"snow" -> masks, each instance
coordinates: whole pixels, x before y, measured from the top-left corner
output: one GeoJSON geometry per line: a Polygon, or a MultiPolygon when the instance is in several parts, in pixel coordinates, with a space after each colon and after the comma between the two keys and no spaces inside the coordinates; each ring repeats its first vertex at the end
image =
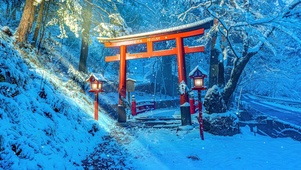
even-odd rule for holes
{"type": "MultiPolygon", "coordinates": [[[[301,169],[300,159],[301,147],[300,141],[296,141],[290,138],[273,138],[252,132],[248,126],[240,127],[241,133],[234,136],[217,136],[204,132],[205,140],[201,140],[199,132],[199,126],[196,115],[192,115],[192,125],[175,127],[161,128],[156,127],[148,128],[135,126],[127,127],[118,123],[108,115],[112,115],[99,106],[99,121],[94,121],[93,93],[87,93],[88,83],[82,84],[90,75],[78,73],[72,66],[78,58],[67,60],[63,56],[66,49],[72,51],[66,46],[59,46],[59,41],[48,54],[40,54],[28,45],[21,49],[14,43],[14,37],[8,37],[0,31],[0,169],[101,169],[83,164],[84,160],[89,163],[98,160],[102,165],[110,164],[105,169],[137,169],[141,170],[164,169],[291,169],[301,169]]],[[[157,118],[154,122],[165,122],[158,117],[173,118],[172,123],[180,123],[180,107],[174,108],[159,109],[140,114],[135,118],[157,118]]],[[[262,70],[255,71],[268,76],[264,77],[257,76],[253,84],[247,83],[250,89],[255,88],[271,90],[277,89],[283,91],[288,89],[270,87],[273,81],[267,82],[267,78],[273,73],[267,74],[262,70]],[[261,82],[265,82],[264,86],[261,82]]],[[[159,100],[174,100],[174,97],[158,94],[154,95],[136,91],[130,94],[135,94],[137,102],[159,100]]],[[[110,105],[116,105],[118,100],[118,92],[104,92],[99,95],[100,101],[110,105]]],[[[295,95],[300,98],[297,81],[287,80],[290,76],[281,79],[276,75],[273,79],[285,84],[290,84],[288,90],[296,90],[295,95]]],[[[277,110],[287,109],[296,113],[301,109],[270,102],[259,102],[277,110]]],[[[64,17],[73,32],[80,32],[78,22],[73,15],[69,14],[64,17]]],[[[186,29],[212,21],[212,17],[196,23],[164,30],[163,31],[174,31],[178,29],[186,29]]],[[[282,72],[284,67],[293,68],[297,74],[292,78],[297,80],[300,70],[297,63],[289,65],[284,64],[279,68],[282,72]]],[[[295,30],[288,30],[283,32],[291,39],[300,42],[299,34],[293,34],[295,30]]],[[[118,31],[126,25],[119,27],[104,23],[103,28],[111,28],[118,31]]],[[[292,61],[289,57],[295,57],[290,54],[283,53],[279,55],[283,60],[292,61]]],[[[258,52],[263,42],[259,42],[248,52],[258,52]]],[[[294,56],[298,57],[298,46],[287,47],[285,51],[292,51],[288,48],[296,49],[294,56]]],[[[128,123],[139,123],[132,116],[128,123]]],[[[80,4],[77,0],[75,4],[80,14],[80,4]]],[[[62,36],[66,36],[68,30],[62,29],[62,36]]],[[[138,84],[141,80],[145,83],[144,78],[135,78],[138,84]]],[[[114,75],[108,74],[109,78],[116,82],[114,75]]],[[[184,81],[182,92],[186,92],[186,85],[184,81]]],[[[110,34],[109,30],[102,30],[104,34],[110,34]]],[[[128,28],[121,35],[130,33],[128,28]]],[[[257,63],[252,65],[252,72],[256,67],[257,63]]],[[[161,29],[151,33],[162,33],[161,29]]],[[[98,77],[102,77],[102,74],[93,73],[98,77]]],[[[283,35],[279,36],[276,31],[275,35],[283,39],[283,35]]],[[[0,7],[5,12],[5,4],[0,7]]],[[[285,27],[276,27],[283,31],[285,27]]],[[[52,32],[46,32],[50,34],[57,36],[52,32]]],[[[264,60],[266,66],[269,62],[264,60]]],[[[218,113],[212,115],[219,117],[218,113]]],[[[74,55],[79,55],[75,50],[74,55]]],[[[251,96],[250,100],[256,98],[251,96]]],[[[145,33],[139,35],[149,35],[145,33]]]]}
{"type": "MultiPolygon", "coordinates": [[[[94,152],[98,145],[105,142],[103,136],[110,136],[113,140],[105,147],[112,152],[102,152],[95,155],[95,159],[107,158],[116,161],[126,158],[126,167],[119,165],[112,166],[111,168],[123,169],[132,167],[134,169],[174,169],[222,169],[226,167],[232,169],[296,169],[301,168],[299,163],[301,148],[300,142],[287,138],[272,138],[255,134],[247,127],[241,127],[242,133],[233,137],[215,136],[205,132],[205,140],[201,141],[196,117],[192,115],[194,124],[190,126],[169,129],[163,128],[124,128],[116,125],[116,121],[107,116],[103,110],[99,113],[99,122],[94,121],[92,117],[93,110],[91,104],[93,100],[77,93],[75,98],[71,97],[76,93],[66,89],[61,81],[66,79],[57,77],[52,72],[39,67],[31,63],[27,66],[22,60],[22,56],[13,47],[10,43],[1,42],[7,48],[1,48],[1,54],[8,53],[10,57],[3,57],[1,61],[2,68],[8,68],[12,75],[18,78],[20,84],[11,84],[11,82],[0,82],[1,87],[7,87],[8,91],[1,91],[0,99],[2,103],[0,110],[1,115],[0,124],[0,144],[1,154],[0,167],[6,169],[18,169],[26,167],[28,169],[81,169],[82,162],[86,157],[94,152]],[[46,98],[38,97],[41,90],[41,83],[43,79],[46,98]],[[117,155],[114,150],[117,146],[125,154],[117,155]],[[13,98],[7,97],[15,93],[14,88],[21,92],[13,98]],[[97,131],[90,131],[96,127],[97,131]],[[8,67],[13,64],[17,67],[8,67]],[[59,109],[57,113],[54,108],[59,109]]],[[[136,117],[165,117],[180,118],[179,108],[173,109],[160,109],[141,114],[136,117]]],[[[117,101],[117,93],[100,94],[107,100],[104,102],[113,103],[117,101]]],[[[138,99],[152,100],[153,96],[141,93],[141,95],[136,95],[138,99]]]]}
{"type": "MultiPolygon", "coordinates": [[[[215,136],[205,132],[205,139],[203,142],[200,137],[198,126],[194,126],[196,127],[184,129],[178,132],[176,129],[134,129],[134,133],[127,145],[125,145],[128,150],[133,156],[130,158],[133,162],[133,166],[137,169],[142,169],[149,170],[158,168],[163,169],[223,169],[226,167],[230,169],[297,169],[301,168],[299,163],[301,147],[300,143],[288,138],[276,139],[252,133],[249,127],[241,127],[241,134],[231,137],[215,136]]],[[[170,110],[172,116],[176,110],[170,110]]],[[[164,114],[166,115],[167,111],[165,109],[164,114]]],[[[159,115],[159,111],[154,114],[159,115]]]]}
{"type": "MultiPolygon", "coordinates": [[[[242,134],[230,137],[215,136],[205,132],[205,141],[201,140],[197,126],[193,127],[183,128],[179,131],[172,129],[135,128],[131,129],[123,129],[115,126],[115,122],[102,113],[98,122],[101,130],[93,136],[87,132],[91,127],[94,121],[85,115],[86,113],[80,115],[74,114],[80,110],[71,110],[64,113],[65,115],[53,113],[51,106],[41,100],[33,106],[38,109],[42,109],[46,112],[52,113],[52,117],[47,118],[37,110],[36,113],[32,113],[26,109],[32,101],[32,98],[37,98],[35,91],[33,90],[20,95],[16,97],[15,101],[11,99],[6,99],[10,104],[6,106],[13,108],[18,108],[20,115],[13,111],[5,116],[2,109],[1,130],[1,147],[3,148],[1,166],[13,169],[25,168],[32,169],[36,169],[39,167],[45,169],[69,169],[80,168],[74,165],[74,163],[79,164],[89,154],[93,152],[93,148],[97,147],[97,143],[101,142],[101,136],[108,134],[113,130],[121,132],[125,131],[121,145],[127,150],[128,160],[134,169],[167,169],[198,169],[202,168],[217,169],[223,169],[226,167],[232,169],[297,169],[301,168],[299,163],[301,148],[300,142],[294,141],[290,138],[278,139],[257,135],[250,131],[248,127],[241,127],[242,134]],[[16,143],[17,147],[22,148],[21,160],[15,153],[11,151],[11,145],[16,143]],[[8,121],[19,121],[18,125],[8,121]],[[78,124],[79,118],[85,124],[78,124]],[[16,117],[10,120],[9,117],[16,117]]],[[[161,116],[176,115],[177,110],[159,110],[155,112],[144,113],[149,116],[161,116]]],[[[114,153],[100,155],[103,157],[113,157],[118,160],[120,157],[114,157],[114,153]]],[[[55,94],[52,94],[51,100],[55,98],[55,94]]],[[[48,96],[52,93],[47,92],[48,96]]],[[[87,110],[92,113],[91,109],[87,110]]],[[[5,86],[7,83],[1,85],[5,86]]]]}
{"type": "Polygon", "coordinates": [[[180,106],[189,106],[191,105],[187,102],[185,102],[185,103],[180,106]]]}
{"type": "Polygon", "coordinates": [[[136,82],[136,80],[131,78],[128,78],[125,80],[129,81],[136,82]]]}
{"type": "Polygon", "coordinates": [[[118,41],[124,39],[135,39],[145,37],[149,37],[166,33],[181,32],[192,29],[196,27],[201,27],[201,28],[207,25],[207,24],[212,25],[213,21],[213,17],[209,17],[204,19],[193,23],[175,27],[159,30],[143,33],[136,34],[130,35],[121,36],[116,38],[112,38],[102,37],[103,34],[100,34],[100,37],[97,39],[101,42],[109,42],[118,41]]]}
{"type": "Polygon", "coordinates": [[[90,81],[90,77],[92,77],[92,76],[97,80],[103,82],[107,81],[107,80],[102,74],[96,73],[92,73],[88,79],[86,80],[87,82],[90,81]]]}
{"type": "Polygon", "coordinates": [[[192,76],[198,69],[202,74],[207,75],[209,74],[202,68],[198,65],[189,73],[189,76],[192,76]]]}
{"type": "MultiPolygon", "coordinates": [[[[30,65],[22,62],[22,56],[13,46],[11,42],[7,43],[3,41],[0,51],[2,57],[0,61],[1,69],[1,75],[5,74],[5,82],[0,82],[1,91],[0,96],[1,105],[0,112],[0,147],[1,153],[0,158],[0,168],[9,169],[18,169],[26,167],[28,169],[72,169],[81,164],[81,162],[93,149],[98,142],[97,138],[101,137],[104,133],[104,130],[100,130],[96,133],[92,135],[89,131],[95,123],[87,112],[92,112],[91,107],[79,106],[71,96],[71,91],[64,88],[56,89],[54,86],[60,87],[62,83],[53,75],[47,78],[43,77],[38,73],[45,72],[47,76],[50,71],[42,70],[35,65],[35,70],[29,69],[30,65]],[[42,90],[46,95],[45,97],[40,97],[42,90]],[[17,78],[17,84],[14,84],[14,78],[17,78]],[[44,81],[43,90],[40,83],[44,81]],[[61,93],[62,89],[66,93],[61,93]]],[[[6,36],[1,33],[0,36],[6,36]]]]}

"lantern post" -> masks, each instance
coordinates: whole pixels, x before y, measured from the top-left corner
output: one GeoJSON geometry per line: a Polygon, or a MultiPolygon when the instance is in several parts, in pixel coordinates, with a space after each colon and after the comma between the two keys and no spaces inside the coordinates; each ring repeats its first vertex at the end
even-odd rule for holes
{"type": "MultiPolygon", "coordinates": [[[[198,102],[199,114],[199,118],[200,132],[201,139],[204,140],[203,124],[202,113],[202,106],[201,91],[207,89],[204,85],[204,78],[208,77],[207,76],[207,74],[201,67],[197,66],[190,72],[189,77],[193,79],[193,85],[192,90],[196,90],[198,94],[198,102]]],[[[194,103],[193,104],[194,106],[194,103]]]]}
{"type": "Polygon", "coordinates": [[[135,116],[136,114],[136,101],[134,95],[132,97],[132,103],[131,101],[131,97],[130,93],[134,91],[135,89],[135,84],[136,80],[129,78],[127,78],[126,81],[126,90],[128,94],[128,103],[131,104],[131,110],[132,116],[135,116]]]}
{"type": "Polygon", "coordinates": [[[130,92],[133,92],[135,89],[135,84],[136,80],[129,78],[127,78],[126,81],[126,90],[128,93],[128,101],[130,104],[130,100],[131,96],[130,98],[130,92]]]}
{"type": "Polygon", "coordinates": [[[103,87],[103,81],[99,80],[96,76],[92,74],[86,81],[90,83],[90,88],[89,92],[93,92],[95,94],[94,107],[94,119],[97,120],[98,120],[98,104],[99,106],[98,99],[98,93],[103,92],[104,92],[103,87]]]}

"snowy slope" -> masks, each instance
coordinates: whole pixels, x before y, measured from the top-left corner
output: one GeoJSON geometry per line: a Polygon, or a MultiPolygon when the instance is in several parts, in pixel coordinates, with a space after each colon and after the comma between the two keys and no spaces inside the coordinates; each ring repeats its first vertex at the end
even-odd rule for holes
{"type": "Polygon", "coordinates": [[[48,67],[50,63],[40,60],[35,51],[29,47],[21,49],[19,49],[13,45],[13,40],[0,31],[0,149],[1,153],[0,158],[0,169],[75,169],[82,168],[82,161],[93,151],[96,146],[102,142],[102,137],[108,133],[95,122],[92,116],[86,113],[93,113],[92,101],[87,95],[79,91],[78,85],[67,77],[62,77],[59,71],[55,72],[48,67]]]}

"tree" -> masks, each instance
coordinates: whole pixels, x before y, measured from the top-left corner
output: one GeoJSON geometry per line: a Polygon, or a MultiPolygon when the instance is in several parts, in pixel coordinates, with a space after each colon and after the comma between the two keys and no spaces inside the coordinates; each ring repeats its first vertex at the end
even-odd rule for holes
{"type": "MultiPolygon", "coordinates": [[[[211,30],[212,45],[211,55],[215,57],[215,61],[211,62],[217,71],[215,75],[216,80],[214,80],[215,84],[219,86],[221,92],[221,96],[226,104],[230,104],[232,96],[239,82],[244,69],[252,57],[259,55],[265,55],[270,52],[277,56],[277,48],[281,49],[282,47],[278,45],[276,34],[283,33],[301,45],[301,39],[294,32],[300,25],[300,12],[301,0],[295,0],[291,2],[286,2],[282,0],[278,0],[274,2],[260,2],[245,0],[212,0],[210,1],[198,1],[190,8],[179,16],[184,18],[193,10],[199,8],[206,12],[200,15],[213,17],[218,21],[211,30]],[[232,71],[226,71],[230,69],[232,71]]],[[[208,41],[207,35],[202,40],[208,41]]],[[[211,105],[205,101],[204,100],[204,105],[211,105]]],[[[210,86],[215,85],[211,83],[210,86]]]]}
{"type": "MultiPolygon", "coordinates": [[[[87,61],[89,53],[90,29],[93,25],[93,33],[97,32],[99,34],[96,36],[116,37],[129,34],[130,30],[127,26],[123,18],[120,14],[116,5],[116,3],[122,3],[119,0],[116,2],[108,0],[103,0],[92,3],[92,0],[85,0],[85,6],[82,11],[82,41],[79,66],[79,71],[87,72],[87,61]],[[95,14],[96,15],[92,15],[92,7],[95,14]]],[[[98,59],[93,59],[94,61],[98,59]]]]}
{"type": "MultiPolygon", "coordinates": [[[[43,17],[44,8],[45,0],[42,0],[39,11],[36,23],[36,27],[34,32],[33,41],[35,44],[36,46],[37,44],[36,45],[38,38],[38,37],[40,30],[41,24],[43,17]]],[[[43,22],[42,24],[44,24],[43,22]]]]}
{"type": "Polygon", "coordinates": [[[39,27],[38,32],[39,32],[37,36],[39,37],[39,40],[35,40],[35,45],[37,46],[38,50],[40,50],[41,44],[42,44],[46,29],[47,26],[46,23],[47,22],[50,9],[50,7],[51,1],[48,1],[46,6],[44,3],[44,6],[42,10],[43,12],[40,14],[43,15],[42,20],[41,22],[42,24],[41,30],[39,27]],[[44,10],[45,12],[46,10],[45,15],[44,14],[43,16],[44,10]],[[44,9],[45,8],[47,9],[44,9]]]}
{"type": "Polygon", "coordinates": [[[16,36],[17,36],[16,40],[17,42],[23,44],[26,40],[27,42],[28,34],[30,33],[34,19],[35,9],[35,4],[34,6],[35,0],[26,0],[25,6],[23,12],[21,20],[16,32],[16,36]]]}
{"type": "Polygon", "coordinates": [[[243,71],[250,59],[256,55],[261,54],[263,49],[266,48],[276,55],[274,46],[278,45],[273,41],[277,41],[274,35],[277,32],[283,32],[296,41],[301,43],[300,38],[290,31],[291,25],[295,25],[296,21],[301,19],[298,17],[300,14],[300,6],[301,2],[300,0],[296,0],[289,4],[279,1],[278,4],[269,3],[264,5],[257,3],[250,4],[248,0],[240,1],[231,0],[227,1],[215,1],[215,4],[211,1],[207,7],[208,13],[219,21],[215,28],[218,30],[217,39],[219,42],[216,43],[215,49],[219,51],[220,56],[219,61],[232,55],[233,67],[229,79],[224,87],[222,87],[222,96],[227,105],[231,100],[231,98],[237,86],[243,71]],[[273,9],[274,13],[270,13],[269,9],[273,9]]]}
{"type": "Polygon", "coordinates": [[[80,56],[79,67],[79,71],[86,72],[87,72],[87,67],[86,67],[88,55],[89,43],[90,29],[91,25],[92,13],[92,0],[87,0],[85,3],[85,5],[83,13],[83,19],[84,17],[83,23],[82,40],[80,56]]]}

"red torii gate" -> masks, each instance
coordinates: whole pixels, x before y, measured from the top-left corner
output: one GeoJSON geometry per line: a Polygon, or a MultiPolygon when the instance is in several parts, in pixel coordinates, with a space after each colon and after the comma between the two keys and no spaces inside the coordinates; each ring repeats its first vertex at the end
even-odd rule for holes
{"type": "MultiPolygon", "coordinates": [[[[187,84],[185,65],[185,54],[199,52],[204,52],[204,46],[196,46],[194,47],[184,46],[183,39],[189,37],[191,37],[204,34],[204,30],[210,28],[213,24],[213,18],[208,18],[194,23],[167,29],[138,34],[131,35],[114,38],[107,38],[99,37],[98,40],[105,45],[106,48],[119,47],[121,53],[114,56],[107,56],[105,59],[106,62],[120,61],[119,88],[118,117],[118,121],[122,122],[126,121],[126,117],[122,104],[123,102],[121,97],[126,98],[126,60],[164,56],[177,55],[178,69],[179,84],[183,81],[187,84]],[[154,50],[153,46],[155,42],[166,41],[169,40],[175,40],[176,44],[175,48],[163,50],[154,50]],[[138,44],[146,44],[147,48],[146,52],[135,53],[133,54],[127,53],[127,46],[134,45],[138,44]]],[[[187,113],[183,113],[182,109],[181,110],[182,124],[184,125],[191,124],[191,119],[188,105],[188,108],[183,110],[187,110],[187,113]]],[[[181,106],[188,101],[188,94],[184,94],[180,96],[180,104],[181,106]]]]}

